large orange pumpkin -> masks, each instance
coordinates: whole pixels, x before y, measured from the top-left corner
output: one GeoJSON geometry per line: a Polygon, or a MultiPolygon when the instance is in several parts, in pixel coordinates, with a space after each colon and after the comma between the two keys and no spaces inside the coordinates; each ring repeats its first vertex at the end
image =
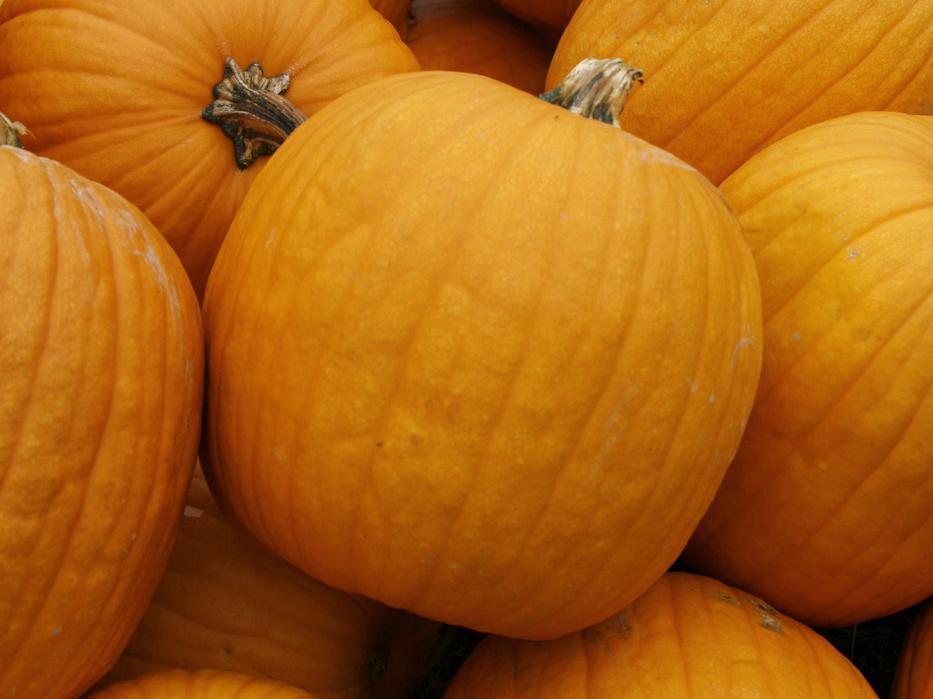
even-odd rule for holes
{"type": "Polygon", "coordinates": [[[296,123],[352,87],[395,72],[418,69],[416,61],[388,24],[363,0],[84,0],[6,0],[0,12],[0,109],[15,115],[32,130],[31,150],[61,161],[122,194],[145,212],[179,254],[199,295],[221,241],[246,191],[265,161],[249,162],[273,149],[296,123]],[[217,98],[232,100],[211,107],[220,124],[208,123],[201,115],[214,99],[214,86],[226,78],[228,84],[217,89],[217,98]],[[231,57],[243,70],[256,61],[263,67],[243,74],[224,64],[231,57]],[[247,115],[252,110],[265,117],[272,109],[273,122],[247,115]]]}
{"type": "Polygon", "coordinates": [[[765,357],[760,389],[745,438],[716,499],[688,549],[689,560],[702,570],[760,595],[785,612],[819,626],[846,625],[895,612],[933,595],[933,391],[933,118],[889,113],[867,113],[831,120],[789,136],[756,156],[725,182],[722,189],[740,219],[753,250],[760,275],[765,319],[765,357]]]}
{"type": "Polygon", "coordinates": [[[887,110],[926,114],[933,113],[933,3],[928,0],[838,0],[829,2],[749,0],[584,0],[562,38],[552,63],[548,83],[554,86],[571,67],[585,57],[620,57],[645,71],[645,86],[634,95],[621,119],[622,127],[686,160],[718,184],[761,148],[800,128],[837,116],[864,110],[887,110]]]}
{"type": "Polygon", "coordinates": [[[491,77],[536,95],[543,91],[547,71],[551,56],[551,50],[546,41],[534,31],[512,18],[492,3],[481,0],[427,0],[413,4],[413,24],[406,40],[424,70],[451,70],[475,73],[491,77]]]}
{"type": "Polygon", "coordinates": [[[575,11],[580,4],[581,0],[497,0],[498,3],[510,13],[526,22],[557,36],[566,26],[573,16],[575,11]]]}
{"type": "Polygon", "coordinates": [[[444,699],[585,699],[589,697],[620,699],[864,699],[877,697],[858,670],[823,638],[805,626],[777,612],[762,600],[708,578],[675,572],[665,576],[633,604],[602,623],[551,642],[535,643],[490,637],[482,642],[458,673],[444,699]]]}
{"type": "Polygon", "coordinates": [[[201,329],[195,296],[174,253],[143,215],[119,196],[59,164],[5,145],[0,150],[0,513],[0,694],[23,699],[73,699],[105,673],[116,659],[144,611],[164,569],[178,525],[198,439],[203,366],[201,329]]]}
{"type": "Polygon", "coordinates": [[[87,699],[319,699],[321,695],[312,695],[303,690],[274,681],[241,674],[211,670],[189,671],[174,670],[150,675],[137,679],[119,683],[91,694],[87,699]]]}
{"type": "Polygon", "coordinates": [[[928,602],[909,633],[900,657],[898,668],[891,699],[927,699],[933,695],[933,602],[928,602]]]}
{"type": "MultiPolygon", "coordinates": [[[[581,117],[488,78],[460,73],[424,72],[390,78],[347,94],[300,127],[272,160],[241,208],[211,276],[204,308],[210,349],[207,446],[215,487],[247,527],[277,553],[325,583],[436,619],[524,638],[551,638],[603,619],[648,588],[675,559],[709,502],[736,447],[753,397],[760,361],[760,308],[753,264],[736,221],[715,188],[683,162],[611,126],[581,117]]],[[[615,63],[587,68],[574,79],[586,83],[600,73],[593,111],[606,116],[634,74],[615,63]]]]}
{"type": "Polygon", "coordinates": [[[108,674],[108,681],[132,678],[165,669],[220,669],[276,679],[328,699],[397,698],[406,697],[429,655],[437,624],[411,619],[371,601],[333,590],[299,572],[257,545],[248,534],[226,522],[211,498],[202,475],[197,473],[189,492],[182,525],[167,570],[144,617],[114,669],[108,674]]]}

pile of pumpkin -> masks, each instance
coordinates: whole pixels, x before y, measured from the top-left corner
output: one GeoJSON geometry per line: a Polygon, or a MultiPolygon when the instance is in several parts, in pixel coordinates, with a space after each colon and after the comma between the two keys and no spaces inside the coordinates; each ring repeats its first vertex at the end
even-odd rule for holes
{"type": "MultiPolygon", "coordinates": [[[[933,592],[933,119],[933,6],[928,0],[802,2],[641,0],[382,0],[350,0],[0,0],[0,204],[0,698],[405,698],[429,665],[440,621],[488,633],[446,691],[448,699],[672,697],[875,697],[859,670],[812,628],[852,625],[918,605],[933,592]]],[[[926,610],[904,648],[897,699],[933,698],[933,610],[926,610]]]]}

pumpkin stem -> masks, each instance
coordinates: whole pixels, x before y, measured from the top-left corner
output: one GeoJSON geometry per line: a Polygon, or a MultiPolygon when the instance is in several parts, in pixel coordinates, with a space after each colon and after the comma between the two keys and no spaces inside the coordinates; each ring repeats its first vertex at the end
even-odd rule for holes
{"type": "Polygon", "coordinates": [[[292,131],[308,118],[284,96],[290,84],[290,77],[288,73],[266,78],[262,66],[258,63],[252,63],[245,71],[230,57],[225,60],[224,78],[213,87],[214,101],[203,110],[201,118],[220,127],[233,143],[236,163],[239,169],[243,170],[250,166],[257,158],[274,153],[292,131]]]}
{"type": "Polygon", "coordinates": [[[561,83],[551,91],[540,95],[540,99],[565,108],[574,113],[605,123],[620,127],[618,119],[635,82],[643,83],[643,71],[627,65],[622,59],[586,59],[579,63],[561,83]]]}
{"type": "Polygon", "coordinates": [[[2,113],[0,113],[0,146],[7,145],[21,148],[22,146],[19,137],[29,133],[25,126],[19,122],[12,121],[2,113]]]}

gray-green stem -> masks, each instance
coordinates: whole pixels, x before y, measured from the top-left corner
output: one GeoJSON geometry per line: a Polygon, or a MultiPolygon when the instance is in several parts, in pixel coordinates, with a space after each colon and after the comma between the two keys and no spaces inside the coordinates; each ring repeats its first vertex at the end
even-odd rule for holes
{"type": "Polygon", "coordinates": [[[11,120],[2,113],[0,113],[0,145],[7,145],[21,148],[20,136],[27,135],[28,131],[24,125],[19,122],[11,120]]]}
{"type": "Polygon", "coordinates": [[[643,71],[628,65],[621,59],[586,59],[579,63],[561,83],[551,91],[540,95],[541,99],[588,118],[619,127],[619,117],[624,109],[626,101],[636,82],[643,83],[643,71]]]}

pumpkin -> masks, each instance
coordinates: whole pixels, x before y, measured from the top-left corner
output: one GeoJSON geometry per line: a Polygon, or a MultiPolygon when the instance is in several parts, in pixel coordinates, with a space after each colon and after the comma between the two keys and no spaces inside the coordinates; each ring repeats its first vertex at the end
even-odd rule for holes
{"type": "Polygon", "coordinates": [[[891,699],[924,699],[933,695],[933,603],[928,602],[915,622],[906,640],[900,658],[891,699]]]}
{"type": "Polygon", "coordinates": [[[226,522],[211,498],[202,475],[197,473],[190,489],[179,534],[167,570],[142,621],[117,664],[108,676],[108,681],[128,679],[161,670],[211,668],[272,678],[330,699],[388,698],[405,696],[425,664],[437,625],[427,621],[411,620],[376,603],[327,588],[263,550],[246,533],[226,522]]]}
{"type": "Polygon", "coordinates": [[[548,86],[556,84],[568,69],[584,57],[620,57],[645,71],[645,87],[634,95],[621,118],[622,127],[695,165],[717,185],[761,148],[808,125],[857,111],[884,110],[923,114],[933,114],[933,63],[929,58],[933,40],[933,4],[927,0],[847,0],[843,2],[812,2],[805,0],[776,3],[765,0],[639,0],[584,0],[556,50],[548,78],[548,86]]]}
{"type": "Polygon", "coordinates": [[[671,699],[715,699],[755,697],[759,699],[865,699],[877,697],[858,670],[826,640],[805,626],[781,614],[760,599],[706,577],[681,573],[668,573],[634,603],[602,623],[549,642],[537,643],[490,637],[483,641],[459,671],[444,699],[581,699],[592,697],[671,699]]]}
{"type": "Polygon", "coordinates": [[[451,70],[475,73],[491,77],[537,95],[542,91],[552,51],[542,37],[506,14],[494,4],[475,0],[427,0],[413,4],[413,24],[406,41],[424,70],[451,70]]]}
{"type": "Polygon", "coordinates": [[[0,12],[0,107],[29,125],[34,137],[30,149],[65,163],[90,178],[113,188],[142,209],[178,252],[199,295],[221,241],[245,193],[265,159],[296,124],[348,89],[391,73],[418,69],[415,59],[387,23],[364,0],[314,1],[234,0],[61,0],[6,0],[0,12]]]}
{"type": "Polygon", "coordinates": [[[843,117],[804,129],[763,150],[721,186],[745,230],[759,269],[765,319],[765,356],[760,389],[745,437],[719,493],[688,549],[688,561],[697,568],[760,595],[783,611],[817,626],[844,626],[889,614],[917,603],[933,593],[933,508],[933,392],[933,245],[933,117],[885,113],[868,113],[843,117]]]}
{"type": "Polygon", "coordinates": [[[300,689],[272,680],[258,678],[243,674],[210,670],[191,671],[171,670],[116,684],[91,694],[87,699],[319,699],[318,695],[312,695],[300,689]]]}
{"type": "Polygon", "coordinates": [[[511,14],[557,37],[570,21],[581,0],[496,0],[500,5],[511,14]]]}
{"type": "Polygon", "coordinates": [[[400,36],[405,37],[408,30],[409,18],[409,12],[411,4],[411,0],[371,0],[372,6],[394,25],[400,36]]]}
{"type": "Polygon", "coordinates": [[[0,686],[5,696],[71,699],[89,687],[113,664],[140,619],[164,569],[178,525],[199,435],[203,363],[201,329],[196,298],[174,253],[142,214],[116,194],[61,165],[9,146],[0,146],[0,319],[0,567],[0,686]]]}
{"type": "MultiPolygon", "coordinates": [[[[528,638],[553,638],[606,617],[648,588],[676,558],[712,497],[735,449],[753,397],[760,363],[760,304],[753,264],[737,223],[716,189],[689,166],[636,138],[482,76],[427,71],[389,78],[346,94],[294,131],[251,190],[221,250],[204,299],[210,369],[205,471],[223,502],[268,548],[325,583],[426,617],[487,631],[528,638]]],[[[586,103],[607,119],[638,72],[614,61],[586,63],[551,100],[586,103]]]]}

